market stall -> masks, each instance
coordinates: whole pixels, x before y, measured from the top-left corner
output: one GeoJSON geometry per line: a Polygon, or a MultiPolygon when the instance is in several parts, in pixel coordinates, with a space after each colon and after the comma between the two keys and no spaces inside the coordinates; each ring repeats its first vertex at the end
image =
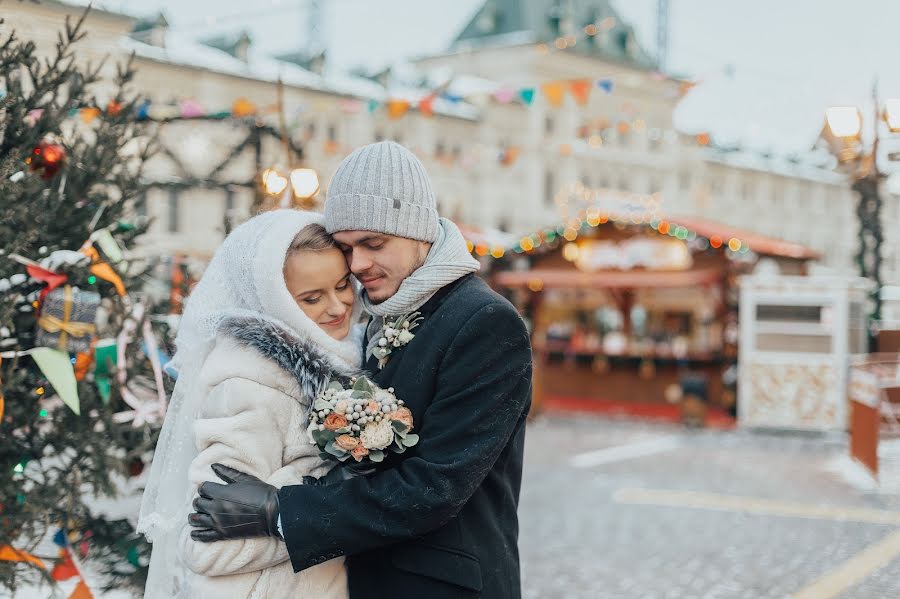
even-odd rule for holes
{"type": "Polygon", "coordinates": [[[737,276],[751,271],[760,256],[772,257],[782,271],[804,274],[806,262],[816,255],[806,248],[700,219],[679,218],[624,222],[600,215],[590,215],[577,228],[571,225],[560,231],[544,231],[523,239],[491,276],[492,285],[506,293],[522,312],[531,326],[535,356],[535,403],[539,406],[544,398],[575,398],[585,401],[654,405],[678,402],[685,393],[702,402],[729,409],[734,407],[737,347],[737,276]]]}

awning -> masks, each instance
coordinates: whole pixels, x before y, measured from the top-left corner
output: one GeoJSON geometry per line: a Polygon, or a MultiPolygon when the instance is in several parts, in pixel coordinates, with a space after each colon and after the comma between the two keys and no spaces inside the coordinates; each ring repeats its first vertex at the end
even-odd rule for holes
{"type": "Polygon", "coordinates": [[[701,236],[708,238],[715,236],[721,237],[726,245],[730,238],[736,238],[749,245],[750,249],[757,254],[799,259],[820,259],[820,254],[811,248],[797,243],[789,242],[724,224],[696,217],[667,216],[665,220],[685,227],[701,236]]]}
{"type": "Polygon", "coordinates": [[[539,269],[524,271],[502,271],[493,276],[494,285],[509,288],[519,288],[523,287],[538,290],[549,288],[580,289],[619,289],[688,287],[718,283],[724,277],[721,269],[709,268],[683,271],[650,271],[642,270],[620,271],[603,271],[588,273],[575,270],[539,269]]]}

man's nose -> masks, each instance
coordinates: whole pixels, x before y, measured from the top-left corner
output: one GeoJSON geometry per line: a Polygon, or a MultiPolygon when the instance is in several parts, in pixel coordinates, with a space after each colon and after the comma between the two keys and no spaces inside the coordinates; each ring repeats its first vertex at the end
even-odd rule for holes
{"type": "Polygon", "coordinates": [[[365,252],[360,250],[353,249],[350,258],[350,270],[355,274],[365,273],[372,266],[372,262],[365,252]]]}

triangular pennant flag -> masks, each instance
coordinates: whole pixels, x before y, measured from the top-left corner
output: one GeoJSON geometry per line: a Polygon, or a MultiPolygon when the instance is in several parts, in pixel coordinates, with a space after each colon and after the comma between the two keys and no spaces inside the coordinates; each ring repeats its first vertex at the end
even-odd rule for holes
{"type": "Polygon", "coordinates": [[[367,108],[369,113],[373,113],[374,112],[378,109],[379,105],[379,101],[372,99],[374,100],[369,100],[368,103],[367,108]]]}
{"type": "Polygon", "coordinates": [[[53,542],[60,547],[67,547],[67,542],[65,529],[61,528],[55,533],[53,538],[53,542]]]}
{"type": "Polygon", "coordinates": [[[232,115],[237,118],[250,116],[256,114],[257,108],[255,104],[244,98],[238,98],[232,105],[232,115]]]}
{"type": "Polygon", "coordinates": [[[435,95],[429,95],[419,101],[418,107],[419,111],[423,116],[428,117],[432,117],[434,113],[433,108],[433,104],[435,99],[435,95]]]}
{"type": "Polygon", "coordinates": [[[183,118],[197,118],[203,116],[205,112],[202,106],[198,102],[188,99],[181,103],[180,111],[183,118]]]}
{"type": "Polygon", "coordinates": [[[361,110],[362,106],[362,102],[358,100],[347,99],[342,101],[340,105],[342,111],[349,114],[353,114],[357,113],[361,110]]]}
{"type": "Polygon", "coordinates": [[[103,376],[97,376],[95,379],[95,383],[104,405],[108,405],[111,395],[111,382],[109,377],[103,376]]]}
{"type": "Polygon", "coordinates": [[[495,91],[493,95],[495,100],[503,104],[506,104],[512,101],[515,97],[515,92],[510,89],[503,88],[495,91]]]}
{"type": "Polygon", "coordinates": [[[88,124],[95,120],[101,113],[101,109],[94,107],[89,107],[81,109],[80,114],[82,121],[86,124],[88,124]]]}
{"type": "Polygon", "coordinates": [[[44,375],[65,404],[77,414],[80,415],[80,405],[73,365],[67,353],[47,347],[39,347],[31,350],[30,354],[44,375]]]}
{"type": "Polygon", "coordinates": [[[442,95],[443,98],[455,104],[461,102],[464,98],[461,96],[445,92],[442,95]]]}
{"type": "Polygon", "coordinates": [[[60,551],[60,553],[62,560],[55,565],[51,572],[51,577],[56,581],[65,581],[80,575],[72,560],[69,550],[63,547],[60,551]]]}
{"type": "Polygon", "coordinates": [[[558,107],[562,104],[565,89],[563,83],[558,81],[556,82],[549,82],[542,85],[541,89],[551,106],[558,107]]]}
{"type": "Polygon", "coordinates": [[[27,562],[37,566],[43,569],[47,568],[46,567],[42,560],[26,552],[18,550],[8,545],[0,546],[0,561],[23,562],[27,562]]]}
{"type": "Polygon", "coordinates": [[[579,105],[585,105],[588,101],[592,87],[591,82],[586,79],[579,79],[570,81],[570,90],[573,96],[579,105]]]}
{"type": "Polygon", "coordinates": [[[389,118],[394,119],[398,119],[406,114],[410,107],[410,102],[402,99],[392,99],[387,102],[387,109],[389,118]]]}
{"type": "Polygon", "coordinates": [[[65,283],[69,279],[67,275],[48,270],[38,265],[29,264],[25,266],[29,276],[48,285],[40,292],[39,301],[43,301],[44,297],[54,289],[65,283]]]}
{"type": "Polygon", "coordinates": [[[601,89],[608,94],[612,93],[614,86],[614,82],[610,79],[601,79],[597,81],[597,86],[601,89]]]}
{"type": "Polygon", "coordinates": [[[90,590],[86,584],[83,578],[82,578],[68,599],[93,599],[93,596],[90,590]]]}
{"type": "Polygon", "coordinates": [[[519,96],[522,101],[527,105],[532,104],[534,98],[535,88],[525,88],[520,90],[519,91],[519,96]]]}

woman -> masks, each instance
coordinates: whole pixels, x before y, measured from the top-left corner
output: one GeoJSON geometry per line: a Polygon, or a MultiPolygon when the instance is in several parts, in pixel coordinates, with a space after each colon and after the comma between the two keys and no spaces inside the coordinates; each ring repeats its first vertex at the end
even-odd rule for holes
{"type": "Polygon", "coordinates": [[[252,597],[338,599],[347,597],[346,575],[342,559],[333,560],[294,575],[283,540],[266,538],[204,543],[191,539],[187,516],[199,485],[205,481],[221,482],[210,467],[217,462],[256,476],[276,486],[301,483],[304,476],[322,477],[333,464],[323,461],[306,436],[308,407],[331,378],[348,378],[361,364],[361,327],[355,327],[360,311],[345,258],[321,225],[321,215],[280,209],[257,216],[234,230],[223,243],[188,300],[176,340],[177,352],[173,359],[178,378],[145,491],[138,528],[154,545],[145,597],[191,597],[242,598],[252,597]]]}

